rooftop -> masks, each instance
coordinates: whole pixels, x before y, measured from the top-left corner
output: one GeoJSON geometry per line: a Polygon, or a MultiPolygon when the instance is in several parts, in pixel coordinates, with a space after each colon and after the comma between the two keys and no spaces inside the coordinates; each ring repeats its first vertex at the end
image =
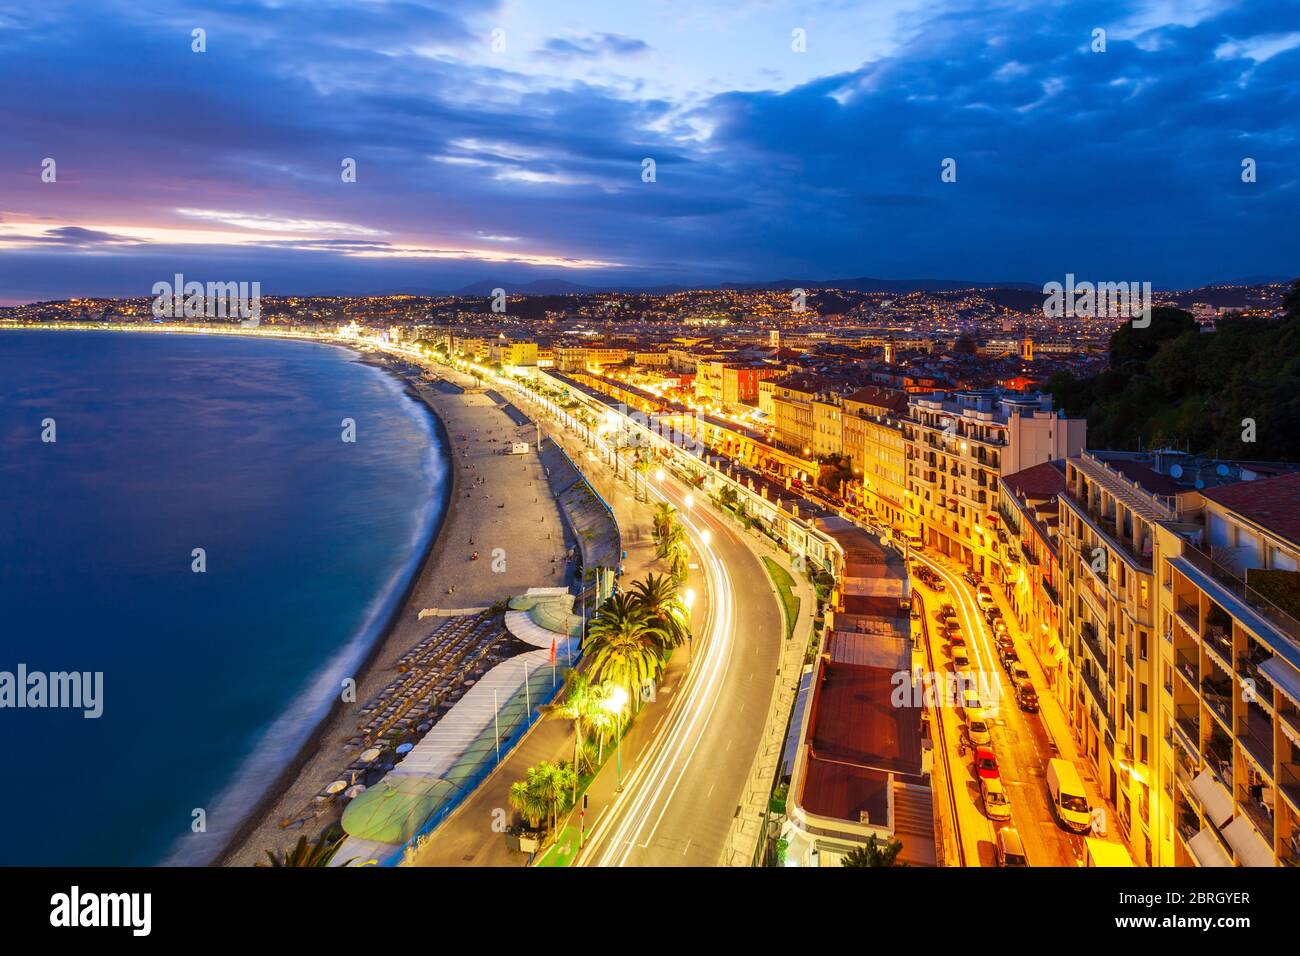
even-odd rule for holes
{"type": "Polygon", "coordinates": [[[1253,523],[1300,547],[1300,472],[1252,481],[1246,481],[1204,490],[1204,497],[1231,510],[1253,523]]]}

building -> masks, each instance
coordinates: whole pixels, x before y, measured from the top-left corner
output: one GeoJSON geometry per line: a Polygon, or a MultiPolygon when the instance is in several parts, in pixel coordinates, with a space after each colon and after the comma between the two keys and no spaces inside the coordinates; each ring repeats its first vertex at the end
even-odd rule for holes
{"type": "Polygon", "coordinates": [[[1061,494],[1062,640],[1068,658],[1059,692],[1086,760],[1094,770],[1134,859],[1148,865],[1269,865],[1297,858],[1297,818],[1300,787],[1300,628],[1288,610],[1300,597],[1299,475],[1266,477],[1250,466],[1209,462],[1162,450],[1153,454],[1090,452],[1066,462],[1066,490],[1061,494]]]}
{"type": "Polygon", "coordinates": [[[1060,508],[1058,500],[1066,485],[1065,462],[1057,459],[999,478],[1001,526],[998,531],[1004,590],[1017,621],[1044,671],[1050,690],[1055,690],[1060,684],[1065,652],[1060,640],[1061,574],[1059,543],[1060,508]]]}
{"type": "Polygon", "coordinates": [[[812,401],[813,420],[812,454],[815,459],[822,460],[841,455],[843,447],[842,436],[842,396],[832,393],[825,393],[812,401]]]}
{"type": "Polygon", "coordinates": [[[788,842],[786,863],[795,866],[838,866],[852,848],[867,844],[871,838],[902,841],[899,862],[934,866],[937,856],[930,775],[931,754],[922,747],[922,696],[911,692],[899,698],[899,674],[909,678],[913,669],[908,575],[900,554],[882,546],[874,536],[838,516],[819,519],[816,525],[834,539],[845,560],[819,653],[801,693],[787,743],[785,765],[789,774],[788,818],[782,835],[788,842]]]}
{"type": "Polygon", "coordinates": [[[492,343],[489,349],[489,360],[506,368],[514,368],[534,366],[539,365],[538,346],[536,342],[526,341],[499,340],[492,343]]]}
{"type": "Polygon", "coordinates": [[[901,419],[909,406],[906,393],[883,388],[866,387],[850,394],[843,399],[842,431],[843,453],[848,457],[856,481],[850,499],[884,526],[913,531],[908,525],[908,512],[904,504],[906,496],[907,448],[901,419]]]}
{"type": "Polygon", "coordinates": [[[1003,575],[998,556],[999,478],[1039,464],[1080,454],[1085,446],[1086,420],[1068,419],[1053,410],[1050,395],[1005,394],[996,390],[975,390],[966,392],[912,394],[904,421],[904,435],[908,448],[906,503],[925,544],[956,559],[998,582],[1003,575]]]}

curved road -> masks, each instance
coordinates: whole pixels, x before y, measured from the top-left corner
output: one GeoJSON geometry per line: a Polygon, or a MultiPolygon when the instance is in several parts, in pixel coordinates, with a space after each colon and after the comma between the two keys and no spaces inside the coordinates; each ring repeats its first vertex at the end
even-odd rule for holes
{"type": "Polygon", "coordinates": [[[677,508],[709,585],[709,619],[692,647],[693,664],[656,739],[627,780],[612,809],[599,820],[580,859],[581,865],[618,866],[717,865],[760,743],[774,688],[785,635],[782,613],[763,565],[740,537],[734,525],[700,504],[688,511],[685,506],[686,489],[671,476],[663,481],[659,494],[677,508]]]}

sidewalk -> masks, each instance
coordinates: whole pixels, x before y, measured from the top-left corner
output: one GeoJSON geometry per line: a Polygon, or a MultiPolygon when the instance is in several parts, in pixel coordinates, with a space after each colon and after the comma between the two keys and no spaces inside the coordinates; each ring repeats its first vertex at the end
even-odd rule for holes
{"type": "MultiPolygon", "coordinates": [[[[417,866],[527,866],[529,858],[517,849],[517,840],[503,833],[502,822],[514,818],[507,798],[511,784],[523,777],[528,768],[542,761],[569,762],[573,758],[574,733],[571,721],[550,715],[539,720],[518,745],[443,824],[433,831],[414,859],[417,866]]],[[[622,534],[623,547],[626,552],[621,588],[653,571],[662,572],[652,536],[653,503],[633,500],[632,486],[622,477],[616,482],[610,468],[598,458],[590,459],[582,441],[559,431],[535,404],[524,408],[542,424],[544,437],[556,442],[581,469],[596,491],[610,504],[622,534]]],[[[687,647],[676,651],[657,688],[655,699],[646,703],[622,740],[622,774],[626,778],[653,737],[690,662],[687,647]]],[[[617,742],[606,740],[606,763],[587,788],[587,831],[615,796],[619,760],[608,752],[617,742]]],[[[701,595],[693,611],[697,621],[707,612],[706,586],[693,569],[688,583],[701,595]]],[[[577,826],[578,814],[576,808],[568,821],[561,824],[561,832],[568,834],[567,826],[577,826]]]]}
{"type": "MultiPolygon", "coordinates": [[[[725,866],[752,867],[758,844],[763,835],[761,830],[780,762],[783,758],[788,723],[795,705],[816,609],[816,592],[804,574],[790,569],[788,556],[758,531],[742,532],[742,537],[760,557],[768,556],[790,573],[796,584],[794,592],[800,601],[798,619],[781,657],[779,676],[765,720],[764,733],[742,796],[742,809],[733,820],[719,864],[725,866]]],[[[779,590],[768,577],[774,597],[780,602],[779,590]]]]}

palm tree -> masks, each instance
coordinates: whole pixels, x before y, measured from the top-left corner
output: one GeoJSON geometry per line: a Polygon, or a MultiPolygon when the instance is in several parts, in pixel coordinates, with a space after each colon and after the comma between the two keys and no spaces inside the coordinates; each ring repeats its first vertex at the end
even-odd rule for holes
{"type": "Polygon", "coordinates": [[[630,593],[621,593],[610,597],[599,609],[588,626],[583,652],[590,654],[590,674],[594,680],[611,680],[630,690],[641,687],[657,675],[663,664],[660,650],[663,640],[662,631],[630,593]]]}
{"type": "MultiPolygon", "coordinates": [[[[569,670],[566,675],[564,688],[558,703],[550,705],[544,709],[573,721],[574,737],[574,755],[573,766],[575,771],[579,768],[583,750],[585,728],[589,724],[593,709],[598,703],[589,678],[584,674],[575,670],[569,670]]],[[[575,772],[573,783],[573,795],[576,800],[577,773],[575,772]]]]}
{"type": "MultiPolygon", "coordinates": [[[[265,851],[269,862],[254,864],[258,867],[327,867],[345,838],[345,834],[340,832],[336,835],[326,832],[318,841],[309,842],[306,835],[300,836],[293,849],[284,851],[265,851]]],[[[349,865],[353,860],[348,860],[343,866],[349,865]]]]}
{"type": "Polygon", "coordinates": [[[896,858],[903,848],[901,841],[891,840],[882,846],[878,842],[877,837],[873,833],[867,845],[852,848],[841,861],[843,867],[882,867],[907,866],[896,862],[896,858]]]}
{"type": "Polygon", "coordinates": [[[661,502],[656,508],[653,519],[653,531],[656,541],[667,534],[669,530],[676,521],[677,510],[668,502],[661,502]]]}
{"type": "Polygon", "coordinates": [[[684,534],[680,540],[676,541],[669,550],[667,557],[670,572],[676,583],[681,585],[688,577],[690,554],[689,548],[684,534]]]}
{"type": "Polygon", "coordinates": [[[663,634],[663,646],[665,650],[681,646],[690,638],[688,612],[679,595],[676,583],[667,575],[658,575],[651,573],[642,581],[635,582],[632,587],[632,595],[639,605],[646,610],[651,620],[657,624],[663,634]]]}
{"type": "Polygon", "coordinates": [[[541,818],[545,815],[546,809],[541,797],[534,788],[529,786],[528,780],[519,780],[511,784],[508,794],[508,803],[526,819],[531,829],[536,830],[539,825],[541,818]]]}
{"type": "Polygon", "coordinates": [[[659,538],[657,543],[656,556],[661,559],[668,559],[674,548],[685,545],[687,538],[685,530],[679,522],[673,521],[659,538]]]}
{"type": "Polygon", "coordinates": [[[648,457],[639,453],[634,465],[635,470],[641,477],[641,488],[638,500],[645,500],[648,496],[648,490],[646,484],[646,475],[650,468],[651,463],[648,457]]]}

